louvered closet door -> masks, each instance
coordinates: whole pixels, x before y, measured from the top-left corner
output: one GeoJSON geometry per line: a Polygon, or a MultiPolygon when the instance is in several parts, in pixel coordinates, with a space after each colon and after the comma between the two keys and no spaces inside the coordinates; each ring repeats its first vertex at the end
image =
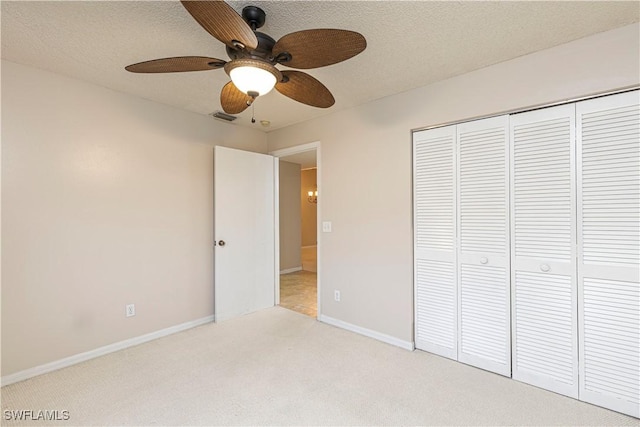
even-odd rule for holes
{"type": "Polygon", "coordinates": [[[640,418],[640,272],[639,218],[640,214],[640,180],[639,91],[577,103],[578,135],[578,189],[579,259],[578,263],[580,338],[580,399],[635,416],[640,418]]]}
{"type": "Polygon", "coordinates": [[[511,376],[510,329],[509,212],[508,159],[508,116],[503,116],[459,124],[457,128],[458,172],[458,319],[458,360],[488,370],[507,376],[511,376]]]}
{"type": "Polygon", "coordinates": [[[457,354],[456,341],[456,314],[455,235],[455,126],[451,126],[414,133],[414,252],[415,312],[415,340],[417,348],[455,359],[457,354]]]}
{"type": "Polygon", "coordinates": [[[512,375],[515,379],[573,397],[578,397],[577,305],[575,235],[575,104],[512,115],[510,119],[512,168],[511,173],[512,200],[511,204],[512,302],[512,375]]]}

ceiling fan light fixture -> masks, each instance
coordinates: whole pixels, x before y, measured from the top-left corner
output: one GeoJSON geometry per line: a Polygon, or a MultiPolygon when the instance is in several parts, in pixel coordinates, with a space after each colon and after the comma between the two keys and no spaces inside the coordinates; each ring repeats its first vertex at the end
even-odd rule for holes
{"type": "Polygon", "coordinates": [[[282,80],[282,73],[269,63],[263,61],[252,59],[237,59],[226,64],[224,68],[237,89],[250,96],[256,93],[260,96],[264,95],[271,91],[278,81],[282,80]]]}
{"type": "Polygon", "coordinates": [[[264,95],[273,89],[276,83],[276,77],[270,72],[250,66],[236,67],[230,72],[230,76],[234,84],[238,89],[247,94],[251,92],[255,92],[259,95],[264,95]]]}

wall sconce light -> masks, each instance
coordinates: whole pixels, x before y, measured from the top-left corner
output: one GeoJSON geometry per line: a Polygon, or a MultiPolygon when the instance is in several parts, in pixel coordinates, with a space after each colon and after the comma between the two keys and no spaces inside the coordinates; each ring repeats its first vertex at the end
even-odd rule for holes
{"type": "Polygon", "coordinates": [[[308,197],[307,199],[309,203],[317,203],[318,191],[316,190],[314,191],[308,191],[308,197]]]}

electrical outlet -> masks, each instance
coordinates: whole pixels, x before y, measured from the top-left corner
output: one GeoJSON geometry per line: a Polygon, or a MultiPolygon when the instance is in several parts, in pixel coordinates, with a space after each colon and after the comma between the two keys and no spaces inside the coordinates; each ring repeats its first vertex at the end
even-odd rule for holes
{"type": "Polygon", "coordinates": [[[135,304],[130,304],[126,305],[126,317],[136,316],[135,315],[135,304]]]}
{"type": "Polygon", "coordinates": [[[334,300],[338,302],[340,302],[341,297],[340,292],[339,290],[334,290],[334,300]]]}

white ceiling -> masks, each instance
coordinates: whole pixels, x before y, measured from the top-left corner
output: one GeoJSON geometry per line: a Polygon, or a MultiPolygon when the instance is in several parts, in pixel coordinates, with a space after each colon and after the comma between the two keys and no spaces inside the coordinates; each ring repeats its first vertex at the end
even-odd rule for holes
{"type": "Polygon", "coordinates": [[[317,167],[317,163],[316,150],[315,149],[311,150],[298,153],[283,157],[280,157],[280,160],[292,163],[296,163],[301,165],[301,169],[308,169],[317,167]]]}
{"type": "MultiPolygon", "coordinates": [[[[268,20],[261,30],[276,39],[295,31],[314,28],[337,28],[358,31],[367,39],[368,47],[363,53],[347,61],[327,67],[307,71],[326,85],[335,96],[336,104],[327,110],[309,107],[284,97],[275,90],[255,102],[256,124],[250,124],[251,109],[247,109],[233,124],[268,131],[344,109],[576,39],[639,21],[640,2],[529,2],[325,1],[229,1],[238,12],[249,3],[264,8],[268,20]],[[260,125],[260,120],[270,120],[271,126],[267,128],[260,125]]],[[[227,60],[224,45],[201,28],[178,1],[108,1],[46,2],[1,1],[2,58],[90,82],[116,90],[202,114],[220,110],[219,92],[228,79],[223,70],[157,75],[132,74],[123,70],[126,65],[150,59],[186,55],[209,56],[227,60]]]]}

